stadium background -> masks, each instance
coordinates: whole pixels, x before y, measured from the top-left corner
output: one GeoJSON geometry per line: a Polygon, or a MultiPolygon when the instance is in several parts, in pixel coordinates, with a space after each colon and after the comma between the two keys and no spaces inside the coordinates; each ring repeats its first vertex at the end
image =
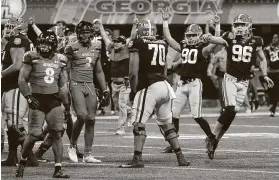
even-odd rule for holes
{"type": "MultiPolygon", "coordinates": [[[[135,17],[135,13],[118,13],[114,11],[119,8],[114,2],[112,5],[111,0],[106,1],[103,7],[113,7],[114,12],[104,13],[97,11],[96,4],[105,1],[90,0],[11,0],[2,0],[1,9],[1,22],[2,27],[10,16],[21,17],[27,21],[30,17],[35,17],[35,22],[42,31],[46,30],[55,24],[59,20],[65,20],[70,31],[74,31],[74,26],[80,19],[91,21],[96,18],[102,17],[103,22],[105,26],[113,31],[113,37],[120,35],[118,34],[129,36],[130,34],[132,24],[135,17]]],[[[204,1],[198,0],[189,0],[184,2],[189,4],[182,4],[182,8],[188,8],[189,13],[180,14],[174,13],[170,21],[170,31],[175,39],[178,41],[183,38],[183,34],[188,24],[192,23],[196,23],[201,25],[204,30],[205,24],[213,15],[213,11],[217,11],[221,18],[221,29],[226,31],[231,29],[231,23],[233,19],[237,14],[245,12],[251,16],[253,20],[254,34],[263,37],[265,45],[268,45],[271,41],[272,35],[279,32],[279,7],[278,0],[208,0],[211,6],[205,7],[204,1]],[[195,6],[194,2],[198,3],[199,5],[195,6]]],[[[133,2],[139,2],[148,1],[147,8],[150,7],[148,13],[136,14],[139,20],[147,18],[153,20],[158,26],[158,30],[159,36],[162,35],[162,29],[160,13],[156,12],[158,9],[154,8],[154,3],[165,2],[172,4],[174,0],[167,1],[165,0],[134,0],[130,1],[120,0],[116,0],[130,5],[133,2]]],[[[211,80],[205,76],[203,81],[204,83],[204,99],[218,99],[217,92],[211,80]]],[[[28,35],[31,41],[35,42],[36,36],[30,25],[28,35]]],[[[260,82],[259,84],[258,88],[261,88],[260,82]]]]}

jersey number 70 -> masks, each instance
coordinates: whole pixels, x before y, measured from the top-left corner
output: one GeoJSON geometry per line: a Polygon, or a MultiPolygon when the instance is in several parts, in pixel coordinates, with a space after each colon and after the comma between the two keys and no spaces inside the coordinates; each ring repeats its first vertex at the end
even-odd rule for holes
{"type": "Polygon", "coordinates": [[[153,57],[151,63],[151,65],[157,65],[157,60],[159,55],[159,65],[163,66],[165,65],[166,55],[165,46],[161,44],[148,44],[148,46],[149,50],[150,50],[154,49],[153,53],[153,57]]]}

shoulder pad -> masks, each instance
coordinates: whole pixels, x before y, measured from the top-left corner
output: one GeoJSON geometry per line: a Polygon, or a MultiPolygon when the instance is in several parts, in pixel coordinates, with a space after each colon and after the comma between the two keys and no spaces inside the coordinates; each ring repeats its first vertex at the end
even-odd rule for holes
{"type": "Polygon", "coordinates": [[[102,45],[101,41],[91,41],[91,44],[95,49],[100,50],[102,49],[102,45]]]}
{"type": "Polygon", "coordinates": [[[32,65],[34,61],[35,59],[35,61],[39,59],[39,55],[37,53],[32,51],[29,51],[25,53],[23,59],[23,63],[27,64],[32,65]]]}

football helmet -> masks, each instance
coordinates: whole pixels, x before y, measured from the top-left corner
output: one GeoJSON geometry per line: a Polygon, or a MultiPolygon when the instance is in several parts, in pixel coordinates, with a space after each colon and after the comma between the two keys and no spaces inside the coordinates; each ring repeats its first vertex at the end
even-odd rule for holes
{"type": "Polygon", "coordinates": [[[11,18],[4,26],[3,33],[3,37],[8,38],[9,38],[15,34],[14,29],[17,25],[18,23],[17,19],[15,18],[11,18]]]}
{"type": "Polygon", "coordinates": [[[190,24],[192,25],[188,26],[184,34],[185,36],[184,35],[185,40],[188,45],[194,45],[199,43],[200,41],[201,43],[201,38],[203,33],[202,29],[199,25],[195,24],[190,24]]]}
{"type": "Polygon", "coordinates": [[[92,23],[86,21],[82,21],[76,26],[75,33],[76,31],[78,41],[82,44],[86,46],[90,44],[91,39],[93,36],[93,27],[92,23]]]}
{"type": "Polygon", "coordinates": [[[138,24],[138,34],[139,38],[152,39],[156,39],[157,32],[157,28],[154,22],[152,22],[149,20],[144,20],[138,24]]]}
{"type": "Polygon", "coordinates": [[[27,34],[28,30],[28,23],[21,18],[17,19],[17,24],[14,29],[15,34],[20,34],[18,33],[25,35],[27,34]]]}
{"type": "Polygon", "coordinates": [[[251,17],[246,14],[240,14],[234,18],[232,25],[232,32],[234,35],[235,36],[241,36],[243,38],[250,38],[252,35],[252,21],[251,17]]]}
{"type": "Polygon", "coordinates": [[[59,49],[65,46],[66,44],[65,40],[65,36],[63,28],[63,26],[53,26],[53,27],[49,29],[49,30],[54,32],[56,35],[58,42],[58,49],[59,49]]]}
{"type": "Polygon", "coordinates": [[[56,51],[58,43],[56,35],[53,31],[49,30],[47,32],[41,33],[37,39],[36,49],[39,54],[43,57],[47,58],[53,54],[56,51]]]}

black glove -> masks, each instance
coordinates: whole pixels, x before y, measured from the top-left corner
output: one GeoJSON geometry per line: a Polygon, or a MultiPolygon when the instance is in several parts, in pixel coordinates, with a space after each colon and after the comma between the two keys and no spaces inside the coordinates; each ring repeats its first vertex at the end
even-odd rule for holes
{"type": "Polygon", "coordinates": [[[25,97],[28,103],[30,108],[34,110],[38,109],[39,108],[39,104],[38,100],[31,95],[29,95],[25,97]]]}
{"type": "Polygon", "coordinates": [[[104,92],[103,90],[102,97],[102,98],[100,102],[101,106],[104,107],[108,106],[110,102],[110,96],[109,91],[105,90],[104,92]]]}
{"type": "Polygon", "coordinates": [[[133,102],[136,94],[135,92],[130,92],[129,96],[129,100],[132,102],[133,102]]]}

